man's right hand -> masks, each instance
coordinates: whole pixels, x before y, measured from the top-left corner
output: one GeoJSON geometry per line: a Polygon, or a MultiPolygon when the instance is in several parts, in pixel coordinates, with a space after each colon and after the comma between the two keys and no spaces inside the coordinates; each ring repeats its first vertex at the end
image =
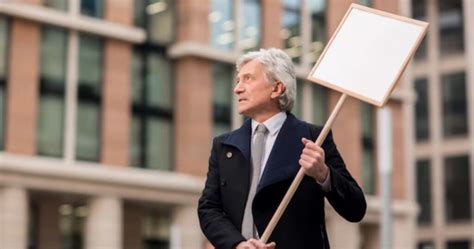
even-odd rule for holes
{"type": "Polygon", "coordinates": [[[275,249],[276,244],[273,242],[266,244],[258,240],[254,239],[248,239],[250,240],[240,242],[235,248],[236,249],[275,249]]]}

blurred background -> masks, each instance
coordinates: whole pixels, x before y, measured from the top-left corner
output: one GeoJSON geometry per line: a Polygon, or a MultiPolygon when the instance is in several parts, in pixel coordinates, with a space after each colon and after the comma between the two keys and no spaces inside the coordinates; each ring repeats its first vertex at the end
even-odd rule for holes
{"type": "MultiPolygon", "coordinates": [[[[243,120],[236,112],[232,91],[235,71],[234,62],[243,53],[263,47],[278,47],[286,50],[296,64],[298,80],[298,95],[294,113],[304,120],[322,125],[338,99],[340,94],[305,80],[311,69],[352,1],[347,0],[11,0],[1,0],[0,9],[0,249],[168,249],[191,249],[212,248],[201,233],[196,215],[197,202],[203,187],[212,137],[239,127],[243,120]]],[[[388,102],[392,115],[393,155],[392,192],[392,249],[474,249],[473,192],[474,114],[474,0],[356,0],[355,3],[430,22],[428,33],[388,102]]],[[[361,223],[353,224],[343,221],[328,204],[326,210],[326,222],[332,249],[380,249],[381,201],[377,157],[377,108],[354,99],[348,99],[333,127],[335,139],[350,171],[364,189],[368,203],[367,215],[361,223]]]]}

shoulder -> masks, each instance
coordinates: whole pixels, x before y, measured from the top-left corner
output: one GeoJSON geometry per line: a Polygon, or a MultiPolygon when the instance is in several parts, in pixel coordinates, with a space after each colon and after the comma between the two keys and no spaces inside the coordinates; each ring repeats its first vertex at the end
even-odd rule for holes
{"type": "Polygon", "coordinates": [[[323,127],[323,126],[318,125],[306,122],[305,122],[308,127],[309,125],[309,127],[311,131],[312,132],[316,134],[318,134],[322,131],[323,127]]]}
{"type": "Polygon", "coordinates": [[[214,137],[213,139],[213,143],[214,145],[217,144],[221,144],[221,143],[229,138],[233,132],[232,130],[232,132],[228,132],[214,137]]]}
{"type": "Polygon", "coordinates": [[[229,141],[236,140],[234,139],[238,137],[243,135],[242,134],[240,130],[241,129],[237,129],[235,130],[218,135],[213,138],[213,145],[217,145],[225,143],[228,143],[229,141]]]}

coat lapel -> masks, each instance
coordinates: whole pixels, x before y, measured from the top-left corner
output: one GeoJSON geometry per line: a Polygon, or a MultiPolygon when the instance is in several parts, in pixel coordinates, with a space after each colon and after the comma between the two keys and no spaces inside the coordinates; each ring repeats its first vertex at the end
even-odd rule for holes
{"type": "MultiPolygon", "coordinates": [[[[299,120],[292,114],[289,112],[287,118],[283,124],[270,154],[261,179],[257,188],[257,192],[265,187],[280,181],[295,177],[300,167],[298,163],[303,147],[301,140],[302,137],[310,138],[310,135],[308,125],[304,122],[299,120]]],[[[246,170],[245,175],[250,176],[250,164],[251,124],[251,119],[247,119],[241,127],[230,134],[222,143],[237,148],[242,154],[245,157],[248,167],[244,167],[246,170]]]]}
{"type": "Polygon", "coordinates": [[[261,179],[257,189],[257,192],[266,187],[277,182],[295,177],[300,167],[298,162],[304,146],[301,141],[302,137],[310,138],[309,128],[306,123],[299,120],[292,114],[289,112],[287,118],[283,124],[270,154],[261,179]]]}
{"type": "Polygon", "coordinates": [[[251,119],[246,119],[244,123],[240,128],[229,134],[229,136],[221,143],[235,147],[240,151],[248,162],[250,162],[250,152],[251,130],[251,119]]]}

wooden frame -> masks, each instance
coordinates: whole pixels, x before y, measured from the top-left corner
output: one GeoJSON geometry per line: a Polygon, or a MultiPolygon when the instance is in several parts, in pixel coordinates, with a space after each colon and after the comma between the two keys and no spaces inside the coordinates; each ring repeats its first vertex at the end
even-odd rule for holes
{"type": "MultiPolygon", "coordinates": [[[[346,94],[377,106],[381,107],[385,104],[399,79],[422,40],[427,29],[428,23],[400,16],[386,12],[370,8],[352,3],[309,75],[307,79],[332,89],[346,94]],[[358,34],[357,39],[350,34],[349,27],[342,30],[348,19],[355,20],[357,15],[361,16],[360,12],[372,19],[381,19],[377,22],[378,27],[374,27],[375,32],[381,32],[380,28],[385,26],[392,27],[398,25],[401,29],[396,31],[403,31],[413,40],[405,42],[403,39],[395,40],[391,40],[395,43],[406,46],[400,51],[394,49],[394,47],[385,50],[391,52],[393,48],[393,54],[401,56],[395,63],[391,56],[386,56],[390,61],[379,63],[379,61],[373,62],[361,60],[362,64],[368,64],[368,68],[359,67],[367,72],[365,76],[370,81],[370,76],[377,75],[377,71],[386,64],[394,64],[386,71],[393,71],[389,74],[379,73],[384,76],[378,78],[389,77],[390,82],[384,82],[376,81],[376,84],[362,86],[358,83],[365,82],[361,80],[357,83],[365,91],[370,91],[373,87],[380,88],[379,92],[383,93],[383,96],[379,93],[376,97],[365,94],[350,88],[358,88],[351,82],[350,84],[341,80],[338,82],[327,78],[332,73],[327,73],[323,78],[322,68],[334,67],[335,60],[344,64],[345,60],[338,58],[333,58],[335,53],[333,47],[341,47],[348,46],[344,39],[358,40],[360,42],[367,42],[366,50],[377,46],[377,41],[372,38],[385,38],[379,34],[371,34],[370,27],[368,27],[369,32],[365,36],[358,34]],[[369,74],[367,70],[372,70],[375,72],[369,74]],[[387,24],[379,22],[387,20],[387,24]],[[341,44],[340,40],[342,40],[344,45],[336,45],[341,44]],[[408,25],[399,25],[401,24],[410,24],[408,25]],[[395,68],[399,69],[394,72],[395,68]]],[[[348,59],[350,63],[357,59],[353,55],[345,53],[344,59],[348,59]]],[[[352,63],[349,67],[342,68],[343,72],[339,72],[339,74],[347,74],[347,70],[356,63],[352,63]]],[[[392,33],[394,29],[387,33],[387,37],[392,33]]],[[[358,51],[359,47],[355,47],[354,51],[358,51]]],[[[378,56],[385,58],[385,54],[378,56]]],[[[361,52],[353,52],[360,55],[361,52]]],[[[358,79],[362,77],[353,77],[358,79]]],[[[347,77],[351,76],[350,72],[347,77]]],[[[341,75],[336,77],[342,78],[341,75]]]]}

